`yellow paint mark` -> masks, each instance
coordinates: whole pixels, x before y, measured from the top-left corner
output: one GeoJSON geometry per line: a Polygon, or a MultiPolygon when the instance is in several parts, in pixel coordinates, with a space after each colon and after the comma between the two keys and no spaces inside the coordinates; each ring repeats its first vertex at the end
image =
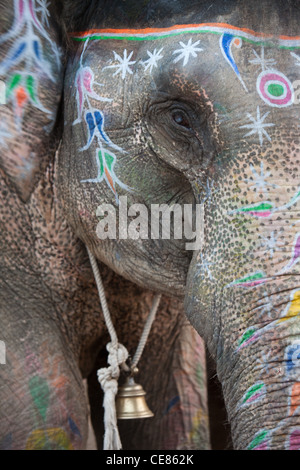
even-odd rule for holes
{"type": "Polygon", "coordinates": [[[300,313],[300,290],[298,291],[296,291],[292,300],[290,303],[288,310],[285,316],[280,319],[277,323],[278,324],[280,323],[288,320],[299,315],[300,313]]]}
{"type": "Polygon", "coordinates": [[[52,428],[48,429],[38,429],[32,432],[29,437],[26,444],[26,450],[74,450],[69,438],[63,429],[59,428],[52,428]]]}

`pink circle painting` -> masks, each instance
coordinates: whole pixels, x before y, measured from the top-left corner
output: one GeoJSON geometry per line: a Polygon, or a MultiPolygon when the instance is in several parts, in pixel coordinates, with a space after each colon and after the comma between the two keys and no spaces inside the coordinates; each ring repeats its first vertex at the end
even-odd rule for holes
{"type": "Polygon", "coordinates": [[[257,90],[260,96],[269,106],[278,107],[286,107],[292,105],[294,101],[294,92],[293,87],[291,83],[285,75],[279,72],[271,70],[267,70],[260,73],[257,80],[257,90]]]}

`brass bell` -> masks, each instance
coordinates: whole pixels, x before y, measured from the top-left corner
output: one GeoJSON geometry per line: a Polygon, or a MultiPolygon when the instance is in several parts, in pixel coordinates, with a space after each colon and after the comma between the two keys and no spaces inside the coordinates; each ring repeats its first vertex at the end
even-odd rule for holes
{"type": "Polygon", "coordinates": [[[154,415],[148,407],[145,398],[146,394],[141,385],[136,384],[132,376],[129,376],[126,380],[123,386],[119,387],[119,390],[116,399],[116,410],[118,419],[131,419],[146,418],[154,416],[154,415]]]}

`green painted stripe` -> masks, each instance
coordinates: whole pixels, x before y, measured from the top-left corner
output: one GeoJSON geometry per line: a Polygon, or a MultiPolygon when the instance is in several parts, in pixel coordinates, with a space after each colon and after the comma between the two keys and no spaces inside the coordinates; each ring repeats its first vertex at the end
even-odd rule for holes
{"type": "Polygon", "coordinates": [[[19,75],[18,73],[13,75],[8,85],[6,94],[6,98],[8,98],[14,89],[20,82],[22,77],[20,73],[19,75]]]}
{"type": "Polygon", "coordinates": [[[240,212],[258,212],[262,211],[269,210],[273,209],[273,204],[271,203],[263,203],[253,206],[249,206],[239,209],[240,212]]]}
{"type": "Polygon", "coordinates": [[[248,450],[252,450],[264,441],[269,431],[265,430],[261,432],[253,439],[253,440],[248,447],[248,450]]]}
{"type": "Polygon", "coordinates": [[[33,76],[29,75],[26,80],[26,85],[28,93],[32,100],[36,103],[35,88],[35,82],[33,76]]]}
{"type": "Polygon", "coordinates": [[[264,387],[264,383],[259,383],[261,384],[257,384],[251,387],[250,388],[246,394],[244,399],[243,402],[244,403],[246,402],[254,395],[260,390],[264,387]]]}
{"type": "Polygon", "coordinates": [[[243,283],[255,280],[258,280],[264,278],[264,274],[260,272],[259,272],[252,275],[239,279],[233,282],[236,283],[243,283]]]}
{"type": "Polygon", "coordinates": [[[252,328],[250,329],[244,333],[242,337],[239,342],[238,346],[240,346],[249,339],[255,334],[257,330],[254,328],[252,328]]]}

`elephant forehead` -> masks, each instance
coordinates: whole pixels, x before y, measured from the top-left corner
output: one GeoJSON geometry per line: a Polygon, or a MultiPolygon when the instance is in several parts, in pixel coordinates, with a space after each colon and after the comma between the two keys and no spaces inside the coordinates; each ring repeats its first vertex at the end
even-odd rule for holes
{"type": "Polygon", "coordinates": [[[190,86],[184,90],[180,77],[188,78],[198,86],[214,88],[218,99],[224,92],[224,88],[229,88],[234,97],[241,92],[250,92],[253,87],[263,102],[272,107],[286,107],[292,104],[294,97],[293,81],[297,80],[297,74],[300,57],[297,52],[300,48],[300,36],[274,36],[222,23],[209,23],[194,25],[178,25],[168,28],[122,29],[99,29],[73,34],[72,39],[84,43],[85,57],[80,56],[80,64],[87,62],[92,65],[96,72],[106,84],[122,86],[126,84],[128,93],[134,91],[127,85],[133,82],[138,83],[141,90],[146,86],[148,91],[153,87],[173,86],[174,91],[178,90],[187,93],[192,91],[190,86]]]}

